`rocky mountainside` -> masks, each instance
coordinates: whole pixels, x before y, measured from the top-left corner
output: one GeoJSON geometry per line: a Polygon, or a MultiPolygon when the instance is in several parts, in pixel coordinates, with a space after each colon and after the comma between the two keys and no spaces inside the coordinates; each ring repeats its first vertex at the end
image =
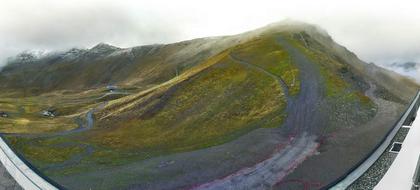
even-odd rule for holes
{"type": "MultiPolygon", "coordinates": [[[[294,32],[299,35],[298,39],[307,45],[312,40],[316,41],[317,47],[331,54],[327,56],[333,57],[352,66],[356,71],[369,76],[378,83],[384,82],[381,77],[390,78],[387,82],[399,83],[393,81],[406,80],[405,78],[371,64],[366,64],[345,48],[335,43],[327,33],[319,27],[293,21],[278,22],[263,28],[233,36],[216,37],[191,40],[172,44],[160,44],[134,47],[130,48],[120,48],[104,43],[100,43],[90,49],[79,49],[75,48],[62,52],[55,52],[39,55],[29,52],[24,52],[10,59],[7,65],[0,72],[1,86],[18,90],[24,90],[28,95],[37,94],[48,91],[62,89],[83,89],[102,86],[109,84],[124,84],[142,86],[146,85],[159,84],[172,78],[178,73],[182,72],[216,54],[261,35],[280,32],[294,32]]],[[[397,84],[387,90],[401,92],[397,84]]],[[[383,88],[388,86],[382,83],[383,88]]]]}
{"type": "Polygon", "coordinates": [[[11,133],[7,138],[17,151],[25,156],[44,173],[65,187],[72,189],[86,189],[92,187],[107,189],[284,189],[321,188],[342,175],[368,153],[392,127],[419,87],[417,83],[393,72],[362,61],[353,53],[336,43],[327,32],[316,26],[298,22],[285,21],[237,35],[197,39],[170,44],[149,45],[130,48],[120,48],[101,43],[90,49],[77,49],[40,56],[22,54],[13,59],[0,73],[1,86],[4,90],[0,97],[4,97],[4,105],[1,109],[7,109],[11,117],[4,121],[2,130],[11,133]],[[33,110],[51,106],[58,113],[56,118],[40,120],[33,110]],[[50,123],[60,121],[58,126],[50,123]]]}

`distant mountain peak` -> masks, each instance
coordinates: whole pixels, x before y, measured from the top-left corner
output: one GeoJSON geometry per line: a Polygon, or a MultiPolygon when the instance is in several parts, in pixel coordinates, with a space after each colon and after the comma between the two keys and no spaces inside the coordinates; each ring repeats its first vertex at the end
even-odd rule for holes
{"type": "Polygon", "coordinates": [[[9,57],[8,60],[8,62],[12,62],[27,63],[32,62],[38,59],[43,56],[47,55],[48,53],[45,51],[44,51],[27,50],[20,53],[13,57],[9,57]]]}
{"type": "Polygon", "coordinates": [[[87,50],[85,49],[76,48],[72,48],[64,52],[59,54],[60,55],[64,58],[69,60],[78,58],[81,55],[87,50]]]}
{"type": "Polygon", "coordinates": [[[331,37],[326,30],[319,26],[301,21],[292,19],[286,19],[281,21],[272,23],[262,28],[258,29],[259,30],[264,33],[269,32],[282,32],[286,31],[291,32],[305,32],[310,35],[315,36],[320,36],[328,38],[332,38],[331,37]]]}
{"type": "Polygon", "coordinates": [[[115,50],[121,49],[115,46],[113,46],[109,44],[102,42],[98,44],[91,48],[91,50],[100,49],[115,50]]]}
{"type": "Polygon", "coordinates": [[[121,48],[116,47],[106,43],[101,42],[101,43],[98,44],[90,49],[89,48],[89,53],[96,54],[108,54],[118,50],[121,50],[121,48]]]}

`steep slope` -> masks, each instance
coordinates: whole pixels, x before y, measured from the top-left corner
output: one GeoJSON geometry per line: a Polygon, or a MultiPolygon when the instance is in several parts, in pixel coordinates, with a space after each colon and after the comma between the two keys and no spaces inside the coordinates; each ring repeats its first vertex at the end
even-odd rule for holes
{"type": "Polygon", "coordinates": [[[24,102],[25,110],[38,109],[47,103],[63,114],[48,121],[53,122],[63,118],[74,119],[79,127],[62,132],[50,131],[47,135],[40,130],[30,135],[14,134],[7,137],[10,143],[43,172],[64,186],[73,189],[96,187],[103,189],[174,189],[181,188],[210,189],[262,189],[279,188],[284,189],[319,188],[343,174],[371,150],[385,133],[390,129],[419,86],[411,80],[359,60],[355,55],[333,41],[327,33],[318,27],[301,23],[286,21],[239,35],[199,39],[165,45],[154,45],[123,49],[104,44],[100,44],[89,50],[74,50],[38,58],[28,55],[18,58],[2,70],[0,76],[5,82],[0,84],[9,93],[2,93],[7,100],[0,108],[10,110],[13,122],[24,117],[32,119],[37,117],[34,112],[23,116],[19,110],[20,102],[24,102]],[[102,99],[103,93],[109,93],[105,86],[111,84],[128,92],[110,99],[102,99]]]}
{"type": "Polygon", "coordinates": [[[14,91],[19,95],[28,96],[35,95],[56,90],[68,89],[73,90],[80,90],[108,85],[125,85],[145,87],[146,86],[159,84],[168,80],[187,69],[222,51],[227,48],[240,43],[247,38],[239,37],[223,37],[205,38],[164,45],[149,45],[122,49],[106,44],[101,43],[90,49],[74,49],[64,52],[55,52],[39,57],[29,53],[23,53],[10,60],[8,65],[3,68],[0,73],[0,79],[3,81],[0,86],[9,90],[14,91]]]}

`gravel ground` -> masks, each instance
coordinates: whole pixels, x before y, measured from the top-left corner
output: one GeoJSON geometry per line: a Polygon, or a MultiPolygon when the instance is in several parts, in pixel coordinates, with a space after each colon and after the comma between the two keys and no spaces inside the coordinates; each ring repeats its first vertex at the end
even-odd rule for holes
{"type": "Polygon", "coordinates": [[[396,135],[386,150],[372,166],[357,180],[347,189],[350,190],[362,190],[373,189],[375,185],[379,182],[393,162],[397,155],[398,154],[389,152],[392,146],[393,141],[394,142],[400,142],[404,141],[405,138],[408,133],[409,129],[407,128],[401,128],[396,135]]]}
{"type": "Polygon", "coordinates": [[[358,127],[343,127],[337,133],[320,136],[315,142],[323,144],[310,154],[306,150],[311,149],[313,143],[307,143],[302,146],[293,147],[300,149],[294,157],[296,161],[290,165],[290,158],[282,151],[288,144],[291,137],[297,141],[313,136],[327,125],[325,120],[328,115],[324,115],[326,111],[321,108],[323,104],[318,102],[320,94],[318,87],[320,80],[318,75],[313,73],[314,70],[302,54],[280,39],[279,43],[287,48],[293,56],[301,64],[302,83],[301,89],[304,95],[297,98],[288,103],[288,113],[300,113],[287,119],[284,126],[279,128],[257,129],[228,143],[199,150],[157,157],[112,168],[97,168],[96,170],[67,176],[50,176],[56,181],[71,189],[192,189],[197,188],[210,189],[222,186],[227,189],[318,189],[340,176],[362,158],[369,150],[373,148],[389,129],[401,112],[404,106],[383,100],[378,101],[379,108],[374,118],[358,127]],[[278,172],[288,175],[284,176],[277,176],[278,172]],[[282,164],[286,169],[278,167],[282,164]],[[295,102],[296,106],[290,106],[295,102]],[[247,180],[247,183],[240,183],[247,180]],[[271,172],[269,168],[274,168],[271,172]]]}
{"type": "Polygon", "coordinates": [[[320,86],[321,78],[315,65],[311,62],[296,49],[280,38],[279,43],[285,47],[296,61],[301,72],[301,95],[288,101],[287,113],[290,113],[283,126],[278,128],[262,129],[255,130],[235,140],[225,144],[195,151],[157,157],[142,161],[128,164],[120,167],[116,167],[111,170],[98,170],[72,176],[51,176],[54,180],[70,189],[190,189],[199,188],[220,189],[221,185],[225,189],[247,189],[266,188],[272,186],[283,177],[293,171],[295,167],[304,161],[309,156],[315,153],[314,149],[318,148],[317,137],[313,133],[313,129],[319,127],[323,116],[318,106],[322,97],[320,86]]]}
{"type": "Polygon", "coordinates": [[[0,163],[0,190],[20,190],[22,189],[19,185],[10,175],[7,171],[5,167],[3,166],[1,162],[0,163]]]}
{"type": "MultiPolygon", "coordinates": [[[[216,190],[225,189],[266,189],[272,187],[290,173],[308,157],[314,154],[319,145],[316,141],[317,136],[308,133],[322,123],[322,112],[318,106],[322,100],[321,84],[322,82],[319,71],[315,65],[298,50],[283,39],[279,37],[277,42],[286,49],[294,61],[300,72],[301,89],[299,94],[295,99],[288,96],[286,87],[280,79],[272,74],[268,74],[278,80],[283,87],[287,98],[287,106],[286,111],[288,115],[283,127],[293,139],[288,143],[286,147],[275,153],[269,158],[255,165],[255,166],[240,170],[222,179],[215,180],[201,185],[195,189],[212,189],[216,190]]],[[[266,73],[270,73],[263,69],[239,59],[231,55],[230,57],[242,64],[249,66],[266,73]]]]}
{"type": "MultiPolygon", "coordinates": [[[[303,189],[308,190],[324,188],[339,177],[343,175],[362,159],[377,145],[386,133],[394,126],[393,124],[398,118],[404,109],[403,105],[396,103],[387,101],[373,96],[372,98],[378,106],[376,115],[366,123],[362,124],[358,126],[342,128],[320,140],[321,144],[318,154],[309,158],[296,168],[294,172],[290,174],[277,185],[274,189],[303,189]]],[[[369,90],[366,95],[370,96],[369,90]]]]}

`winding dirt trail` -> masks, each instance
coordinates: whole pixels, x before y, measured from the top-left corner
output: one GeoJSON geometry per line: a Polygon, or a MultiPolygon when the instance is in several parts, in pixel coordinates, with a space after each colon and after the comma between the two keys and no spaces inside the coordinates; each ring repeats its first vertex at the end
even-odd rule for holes
{"type": "Polygon", "coordinates": [[[64,136],[73,134],[78,133],[89,130],[93,128],[95,119],[94,118],[94,113],[98,110],[102,109],[107,103],[108,102],[103,102],[95,108],[93,108],[86,112],[84,121],[80,118],[76,119],[75,121],[78,126],[79,127],[70,130],[51,133],[41,134],[29,134],[9,133],[4,133],[4,135],[11,136],[21,137],[42,138],[53,137],[64,136]]]}
{"type": "Polygon", "coordinates": [[[289,95],[288,91],[289,91],[287,84],[285,83],[283,79],[276,75],[275,75],[272,73],[257,65],[252,64],[239,58],[238,57],[231,54],[229,54],[229,57],[233,60],[246,66],[249,67],[253,68],[273,78],[278,81],[282,88],[284,95],[287,99],[288,102],[289,100],[289,95]]]}
{"type": "MultiPolygon", "coordinates": [[[[107,101],[100,104],[96,107],[89,110],[85,115],[85,121],[82,121],[79,117],[79,119],[75,121],[77,123],[78,127],[74,129],[66,131],[62,131],[54,133],[46,134],[6,134],[10,136],[27,137],[31,137],[37,139],[48,138],[52,138],[62,136],[70,135],[83,132],[92,129],[94,125],[94,113],[98,110],[103,108],[107,103],[107,101]]],[[[63,162],[59,163],[52,164],[41,169],[44,171],[49,170],[55,170],[64,168],[79,164],[84,157],[90,156],[94,152],[94,148],[90,145],[77,142],[62,142],[64,143],[55,144],[50,146],[55,148],[60,147],[64,148],[70,146],[76,146],[82,148],[84,151],[78,154],[72,155],[71,158],[63,162]]],[[[26,144],[29,145],[34,146],[34,141],[30,141],[26,144]]]]}
{"type": "Polygon", "coordinates": [[[289,96],[287,86],[281,78],[255,65],[251,64],[232,55],[230,57],[236,61],[247,66],[252,67],[278,80],[283,89],[287,98],[287,104],[286,111],[288,115],[282,127],[289,140],[276,152],[269,158],[251,167],[242,169],[224,178],[206,183],[199,186],[193,189],[207,190],[234,189],[269,189],[290,173],[301,163],[308,157],[316,153],[319,144],[316,142],[317,136],[312,133],[312,128],[317,127],[314,125],[322,125],[322,114],[318,111],[318,106],[322,100],[321,86],[322,82],[317,66],[281,37],[279,37],[278,42],[289,54],[300,71],[300,76],[301,86],[299,94],[295,97],[289,96]]]}
{"type": "Polygon", "coordinates": [[[285,127],[288,133],[298,136],[304,132],[313,133],[315,128],[324,124],[324,116],[319,108],[322,101],[323,93],[322,95],[323,83],[319,69],[316,64],[311,61],[296,48],[289,43],[282,37],[278,37],[278,43],[288,52],[292,59],[294,64],[298,67],[299,71],[300,89],[299,94],[295,97],[291,97],[291,99],[287,106],[286,111],[288,115],[283,127],[285,127]]]}

